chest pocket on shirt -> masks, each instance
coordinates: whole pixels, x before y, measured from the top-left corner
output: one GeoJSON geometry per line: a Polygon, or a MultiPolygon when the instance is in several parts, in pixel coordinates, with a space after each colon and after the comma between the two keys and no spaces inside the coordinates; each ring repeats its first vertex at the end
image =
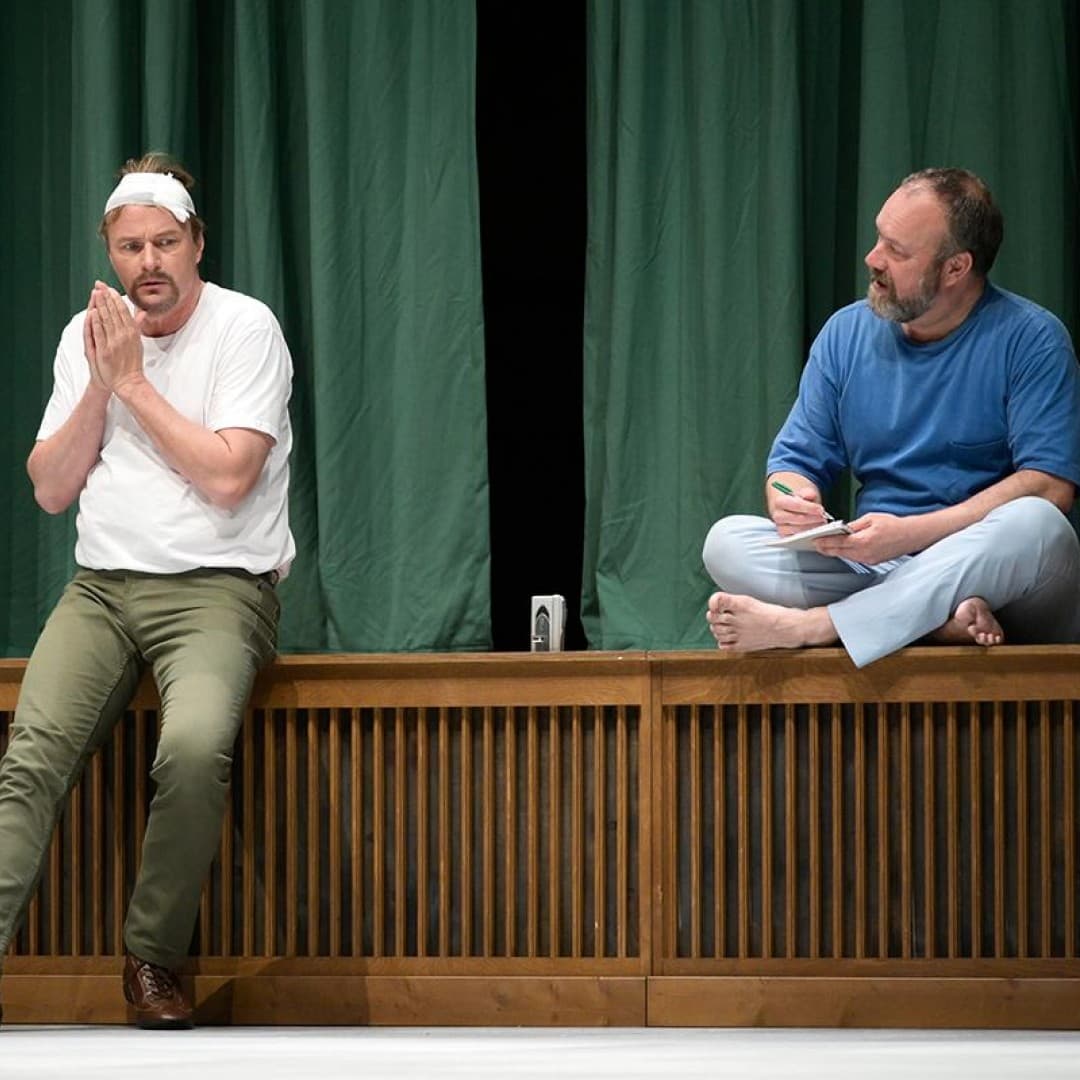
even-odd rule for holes
{"type": "Polygon", "coordinates": [[[947,466],[950,474],[949,493],[954,500],[959,502],[1002,478],[1012,470],[1007,439],[996,439],[987,442],[971,443],[949,442],[947,466]]]}

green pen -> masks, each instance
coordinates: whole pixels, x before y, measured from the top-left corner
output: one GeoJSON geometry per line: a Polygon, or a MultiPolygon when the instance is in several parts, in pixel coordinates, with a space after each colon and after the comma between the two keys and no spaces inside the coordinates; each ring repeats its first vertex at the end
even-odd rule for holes
{"type": "MultiPolygon", "coordinates": [[[[793,496],[796,495],[791,489],[782,483],[775,480],[771,482],[771,486],[782,494],[793,496]]],[[[830,522],[836,520],[829,512],[822,507],[822,511],[824,515],[825,521],[830,522]]]]}

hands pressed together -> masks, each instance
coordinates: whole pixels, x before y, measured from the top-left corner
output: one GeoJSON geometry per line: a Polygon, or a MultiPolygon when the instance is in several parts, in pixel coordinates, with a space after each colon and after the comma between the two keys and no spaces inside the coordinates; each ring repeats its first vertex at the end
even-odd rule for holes
{"type": "Polygon", "coordinates": [[[140,378],[143,370],[143,353],[140,330],[147,314],[140,310],[133,316],[119,293],[101,281],[97,281],[90,295],[84,327],[84,346],[90,369],[92,383],[108,392],[115,392],[128,381],[140,378]]]}

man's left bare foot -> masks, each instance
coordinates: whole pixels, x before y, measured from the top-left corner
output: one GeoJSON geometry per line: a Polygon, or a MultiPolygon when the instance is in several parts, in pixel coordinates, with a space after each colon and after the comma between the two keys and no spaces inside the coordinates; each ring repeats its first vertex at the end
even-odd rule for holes
{"type": "Polygon", "coordinates": [[[961,602],[951,618],[941,627],[930,636],[934,642],[949,644],[976,644],[986,647],[1003,644],[1005,639],[1003,630],[986,601],[979,597],[971,597],[961,602]]]}

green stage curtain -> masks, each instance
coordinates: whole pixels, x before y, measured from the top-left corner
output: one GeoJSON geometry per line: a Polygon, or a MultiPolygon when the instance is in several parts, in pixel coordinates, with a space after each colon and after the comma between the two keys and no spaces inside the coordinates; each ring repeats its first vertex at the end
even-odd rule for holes
{"type": "Polygon", "coordinates": [[[0,170],[2,281],[8,308],[8,361],[2,367],[7,400],[1,496],[8,510],[0,546],[0,639],[5,655],[26,655],[72,567],[73,514],[50,520],[34,506],[24,466],[50,385],[53,351],[63,324],[85,302],[94,278],[111,274],[95,230],[118,165],[150,148],[171,150],[197,175],[196,203],[208,224],[205,276],[265,300],[281,322],[294,358],[292,520],[299,556],[283,586],[283,651],[482,650],[490,643],[487,454],[474,115],[475,15],[472,3],[435,0],[46,0],[10,7],[1,75],[4,159],[0,170]]]}
{"type": "Polygon", "coordinates": [[[1077,238],[1078,28],[1074,0],[637,0],[589,0],[588,9],[589,222],[584,363],[586,478],[582,619],[592,647],[665,649],[711,646],[703,615],[710,587],[699,556],[709,524],[724,514],[762,512],[763,459],[792,401],[809,342],[830,312],[865,293],[864,255],[874,241],[874,220],[881,203],[909,171],[932,165],[961,165],[987,180],[1006,216],[1006,241],[993,275],[996,281],[1049,307],[1077,334],[1079,318],[1077,238]]]}

